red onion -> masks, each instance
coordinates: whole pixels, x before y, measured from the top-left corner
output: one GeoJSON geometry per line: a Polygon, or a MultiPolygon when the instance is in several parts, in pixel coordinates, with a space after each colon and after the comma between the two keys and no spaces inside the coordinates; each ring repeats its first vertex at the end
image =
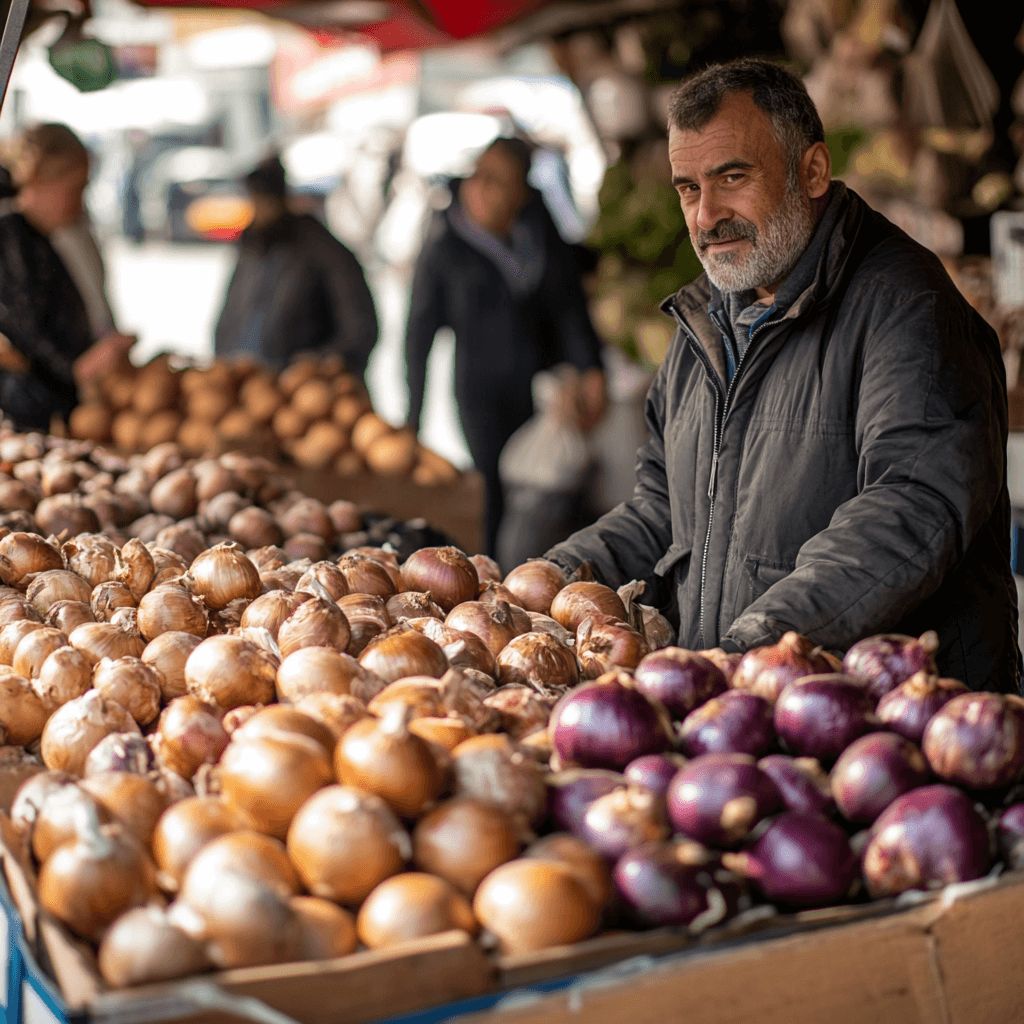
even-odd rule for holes
{"type": "Polygon", "coordinates": [[[819,758],[824,763],[831,764],[854,739],[877,728],[877,720],[873,713],[873,703],[865,687],[851,677],[839,674],[807,676],[789,685],[779,698],[775,708],[774,722],[777,735],[792,753],[819,758]]]}
{"type": "Polygon", "coordinates": [[[152,747],[145,737],[138,733],[110,733],[90,751],[85,763],[84,775],[90,776],[109,771],[128,772],[140,775],[145,775],[156,767],[156,759],[152,747]]]}
{"type": "Polygon", "coordinates": [[[921,670],[935,675],[936,671],[934,656],[939,646],[938,634],[929,630],[918,639],[900,634],[884,634],[868,637],[852,645],[843,659],[843,671],[847,674],[867,682],[869,691],[875,702],[921,670]]]}
{"type": "Polygon", "coordinates": [[[631,761],[624,770],[625,779],[633,783],[644,786],[661,796],[665,795],[669,784],[677,771],[687,763],[686,758],[674,753],[644,755],[631,761]]]}
{"type": "Polygon", "coordinates": [[[636,688],[646,695],[660,701],[673,718],[680,721],[696,708],[727,690],[727,683],[723,672],[706,658],[694,652],[677,647],[666,647],[650,653],[640,661],[635,671],[636,688]]]}
{"type": "Polygon", "coordinates": [[[776,701],[786,686],[796,679],[812,675],[832,672],[832,665],[820,654],[813,640],[789,630],[775,645],[755,648],[744,654],[738,664],[731,681],[732,688],[750,691],[772,702],[776,701]]]}
{"type": "Polygon", "coordinates": [[[594,800],[612,791],[627,782],[623,774],[603,769],[568,769],[547,777],[547,802],[549,815],[561,830],[578,834],[587,807],[594,800]]]}
{"type": "Polygon", "coordinates": [[[843,830],[833,822],[819,814],[789,811],[776,817],[746,852],[723,856],[724,863],[750,878],[770,901],[795,908],[828,906],[844,900],[858,875],[857,859],[843,830]]]}
{"type": "Polygon", "coordinates": [[[827,814],[834,808],[829,776],[815,758],[795,758],[780,754],[772,754],[758,760],[758,766],[771,777],[778,787],[788,810],[802,812],[827,814]]]}
{"type": "Polygon", "coordinates": [[[964,792],[948,785],[936,784],[915,789],[896,799],[877,820],[872,829],[872,838],[864,854],[862,867],[869,893],[876,898],[894,896],[911,889],[935,889],[947,884],[981,878],[989,869],[989,838],[985,824],[964,792]]]}
{"type": "Polygon", "coordinates": [[[626,852],[615,865],[613,876],[616,888],[629,908],[630,916],[642,927],[679,926],[688,925],[695,934],[722,922],[729,915],[740,888],[737,877],[723,868],[717,856],[696,842],[683,840],[647,844],[626,852]]]}
{"type": "Polygon", "coordinates": [[[969,691],[967,686],[958,680],[937,677],[922,670],[901,683],[882,697],[876,708],[876,713],[883,727],[920,745],[923,738],[925,728],[932,717],[953,698],[969,691]]]}
{"type": "Polygon", "coordinates": [[[620,787],[592,801],[586,808],[578,835],[612,863],[628,850],[648,842],[662,841],[668,838],[670,830],[666,816],[664,798],[642,786],[629,785],[620,787]]]}
{"type": "Polygon", "coordinates": [[[963,694],[952,699],[932,717],[925,730],[922,743],[924,752],[933,771],[945,780],[972,789],[985,789],[1008,785],[1018,780],[1024,767],[1024,706],[1018,698],[996,693],[981,692],[963,694]]]}
{"type": "Polygon", "coordinates": [[[689,758],[708,753],[733,752],[750,754],[756,757],[763,755],[773,748],[776,740],[772,705],[764,698],[743,691],[729,690],[691,712],[685,719],[679,729],[680,747],[689,758]]]}
{"type": "Polygon", "coordinates": [[[723,648],[703,649],[695,652],[710,661],[719,668],[725,677],[728,685],[732,687],[732,680],[738,666],[744,655],[737,652],[726,652],[723,648]]]}
{"type": "Polygon", "coordinates": [[[837,807],[850,822],[870,825],[896,797],[925,784],[931,776],[924,756],[916,745],[894,733],[878,732],[860,737],[847,747],[836,763],[831,774],[831,788],[837,807]]]}
{"type": "Polygon", "coordinates": [[[1000,854],[1010,869],[1019,870],[1024,867],[1024,803],[1015,803],[1003,810],[998,819],[996,827],[996,836],[1000,854]]]}
{"type": "Polygon", "coordinates": [[[637,756],[668,750],[672,744],[666,716],[663,710],[630,685],[632,681],[625,673],[608,673],[596,681],[580,685],[560,699],[553,710],[549,728],[554,748],[564,763],[593,768],[622,769],[637,756]]]}
{"type": "Polygon", "coordinates": [[[754,758],[745,754],[725,753],[703,755],[692,760],[676,774],[669,787],[667,797],[669,816],[675,828],[686,836],[709,846],[730,848],[741,844],[761,819],[780,810],[784,804],[781,793],[772,779],[756,765],[754,758]]]}

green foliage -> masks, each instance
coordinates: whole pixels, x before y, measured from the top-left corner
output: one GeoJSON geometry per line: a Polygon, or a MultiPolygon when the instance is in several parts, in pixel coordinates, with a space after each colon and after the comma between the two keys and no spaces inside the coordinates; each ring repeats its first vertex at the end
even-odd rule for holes
{"type": "Polygon", "coordinates": [[[833,177],[840,177],[846,169],[850,156],[868,137],[868,133],[861,127],[853,125],[825,133],[825,141],[831,156],[833,177]]]}

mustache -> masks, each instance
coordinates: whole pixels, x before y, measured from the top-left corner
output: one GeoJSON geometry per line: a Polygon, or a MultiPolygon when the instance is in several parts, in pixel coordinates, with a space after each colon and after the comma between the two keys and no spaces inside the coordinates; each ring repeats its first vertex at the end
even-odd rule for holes
{"type": "Polygon", "coordinates": [[[698,232],[696,239],[697,248],[701,251],[705,250],[709,244],[737,240],[747,240],[756,244],[758,237],[758,229],[754,224],[744,221],[723,221],[710,230],[698,232]]]}

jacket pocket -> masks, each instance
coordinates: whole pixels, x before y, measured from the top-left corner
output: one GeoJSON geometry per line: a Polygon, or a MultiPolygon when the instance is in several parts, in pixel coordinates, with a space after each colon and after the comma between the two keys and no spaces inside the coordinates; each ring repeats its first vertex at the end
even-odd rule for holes
{"type": "Polygon", "coordinates": [[[653,571],[656,576],[667,577],[676,566],[689,558],[691,551],[690,546],[674,543],[669,547],[664,555],[656,564],[653,571]]]}
{"type": "Polygon", "coordinates": [[[772,586],[792,573],[795,568],[795,563],[783,563],[756,556],[747,556],[744,566],[744,585],[741,589],[741,598],[736,609],[736,616],[740,614],[751,604],[759,598],[772,586]]]}

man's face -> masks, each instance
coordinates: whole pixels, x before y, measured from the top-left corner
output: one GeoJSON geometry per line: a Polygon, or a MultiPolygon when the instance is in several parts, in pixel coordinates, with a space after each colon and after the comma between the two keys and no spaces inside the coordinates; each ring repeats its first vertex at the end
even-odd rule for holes
{"type": "Polygon", "coordinates": [[[756,290],[769,295],[798,259],[812,236],[816,220],[813,201],[789,180],[787,153],[777,139],[769,117],[757,107],[749,93],[728,94],[711,120],[699,131],[682,131],[673,127],[669,133],[669,155],[673,177],[693,246],[710,280],[723,292],[756,290]]]}
{"type": "Polygon", "coordinates": [[[498,235],[506,235],[525,200],[525,187],[521,168],[514,159],[499,149],[488,149],[480,156],[473,174],[464,182],[460,191],[461,202],[471,220],[486,230],[498,235]]]}

